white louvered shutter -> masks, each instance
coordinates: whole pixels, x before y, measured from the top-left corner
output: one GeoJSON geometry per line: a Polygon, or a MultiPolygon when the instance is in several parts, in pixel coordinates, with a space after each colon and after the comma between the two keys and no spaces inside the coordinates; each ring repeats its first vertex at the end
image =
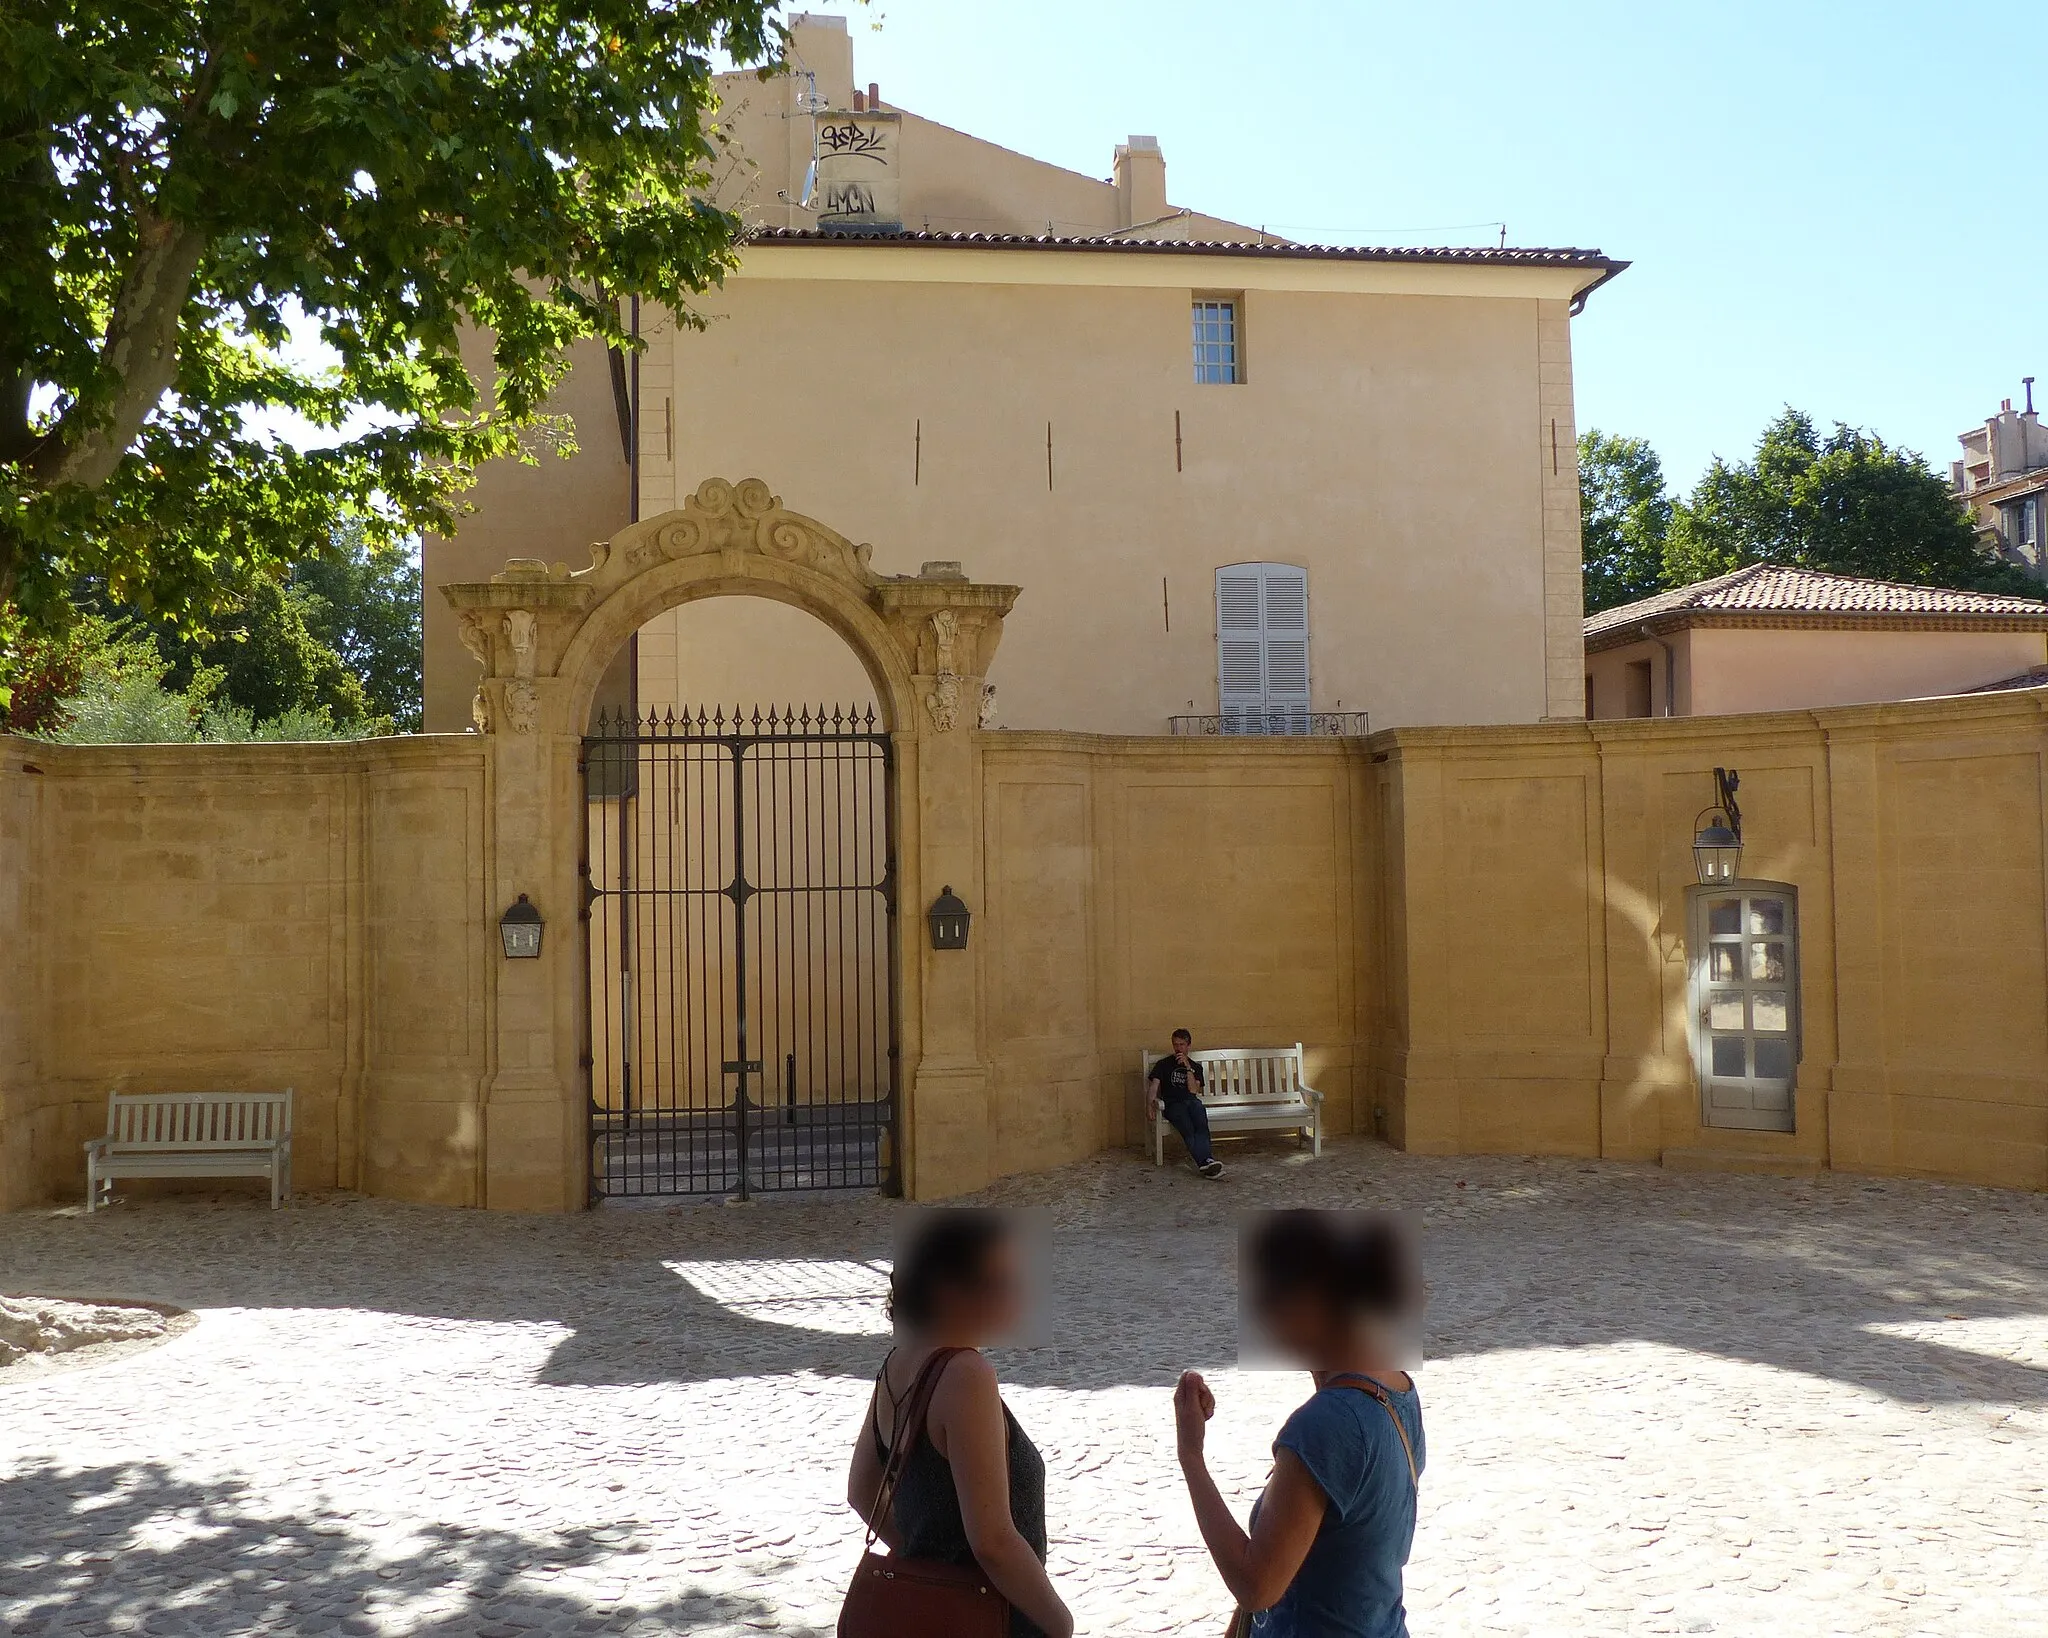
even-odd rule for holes
{"type": "Polygon", "coordinates": [[[1305,733],[1309,728],[1310,684],[1306,571],[1293,565],[1262,563],[1230,566],[1217,570],[1217,618],[1220,709],[1225,733],[1305,733]]]}
{"type": "Polygon", "coordinates": [[[1219,707],[1224,719],[1224,732],[1259,732],[1253,724],[1264,710],[1263,613],[1261,565],[1242,565],[1217,571],[1217,610],[1219,707]]]}

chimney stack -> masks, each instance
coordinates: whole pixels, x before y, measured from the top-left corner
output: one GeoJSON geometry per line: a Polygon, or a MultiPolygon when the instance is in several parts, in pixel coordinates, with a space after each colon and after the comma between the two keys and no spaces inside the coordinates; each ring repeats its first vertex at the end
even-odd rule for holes
{"type": "Polygon", "coordinates": [[[878,109],[881,104],[878,82],[869,82],[866,95],[867,105],[870,110],[878,109]]]}
{"type": "Polygon", "coordinates": [[[1128,228],[1160,220],[1168,214],[1165,178],[1165,162],[1156,135],[1132,135],[1115,149],[1113,174],[1118,196],[1120,227],[1128,228]]]}
{"type": "Polygon", "coordinates": [[[2031,415],[2035,413],[2035,407],[2033,391],[2036,377],[2030,376],[2023,378],[2023,386],[2025,390],[2025,413],[2031,415]]]}

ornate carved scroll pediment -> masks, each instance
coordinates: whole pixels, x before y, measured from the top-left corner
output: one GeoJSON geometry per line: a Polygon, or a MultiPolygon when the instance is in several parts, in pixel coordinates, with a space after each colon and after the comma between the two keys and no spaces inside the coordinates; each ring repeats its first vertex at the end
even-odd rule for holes
{"type": "Polygon", "coordinates": [[[568,718],[578,676],[557,687],[565,665],[584,672],[605,661],[628,627],[686,599],[693,585],[709,596],[754,590],[810,610],[853,642],[875,675],[901,678],[893,711],[904,726],[920,715],[938,734],[991,721],[981,684],[1018,588],[972,582],[957,561],[929,561],[918,576],[880,576],[870,564],[871,549],[787,508],[764,480],[707,478],[678,509],[643,520],[591,548],[590,566],[573,574],[564,563],[514,558],[489,580],[442,587],[458,617],[457,634],[484,674],[475,716],[480,731],[518,736],[580,731],[568,718]]]}
{"type": "Polygon", "coordinates": [[[880,580],[870,566],[871,546],[850,541],[815,520],[787,510],[765,481],[753,477],[735,483],[713,477],[702,482],[682,508],[648,518],[614,537],[594,558],[591,577],[620,581],[660,563],[689,556],[723,553],[756,554],[829,574],[863,593],[880,580]]]}

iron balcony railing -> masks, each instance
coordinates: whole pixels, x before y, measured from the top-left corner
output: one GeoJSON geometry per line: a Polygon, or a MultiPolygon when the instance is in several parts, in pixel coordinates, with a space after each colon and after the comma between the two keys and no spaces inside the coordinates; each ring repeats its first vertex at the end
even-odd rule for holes
{"type": "Polygon", "coordinates": [[[1282,710],[1263,710],[1220,713],[1175,715],[1168,718],[1172,736],[1298,736],[1362,737],[1370,732],[1368,712],[1317,712],[1282,710]]]}

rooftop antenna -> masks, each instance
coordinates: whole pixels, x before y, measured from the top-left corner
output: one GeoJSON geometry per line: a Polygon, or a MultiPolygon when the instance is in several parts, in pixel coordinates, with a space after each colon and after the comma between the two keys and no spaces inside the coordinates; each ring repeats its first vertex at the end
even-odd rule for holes
{"type": "Polygon", "coordinates": [[[1507,227],[1504,222],[1500,224],[1499,245],[1500,249],[1505,250],[1506,246],[1507,232],[1507,227]]]}
{"type": "Polygon", "coordinates": [[[804,179],[801,198],[797,203],[800,209],[812,210],[812,202],[815,196],[819,153],[819,137],[817,117],[825,109],[826,100],[818,90],[816,73],[805,68],[796,98],[798,114],[810,116],[813,126],[813,150],[804,179]]]}

